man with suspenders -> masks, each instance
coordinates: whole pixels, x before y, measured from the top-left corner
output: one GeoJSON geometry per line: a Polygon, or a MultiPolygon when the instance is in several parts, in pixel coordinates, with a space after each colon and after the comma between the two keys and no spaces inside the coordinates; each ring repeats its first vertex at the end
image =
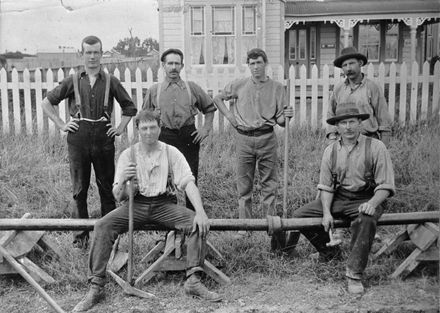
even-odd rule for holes
{"type": "MultiPolygon", "coordinates": [[[[160,111],[162,125],[159,140],[166,143],[174,146],[179,149],[185,157],[197,182],[198,178],[198,172],[200,144],[209,134],[212,128],[214,116],[216,108],[211,98],[202,88],[192,81],[183,81],[179,75],[184,66],[183,61],[183,53],[178,49],[168,49],[161,56],[162,65],[166,75],[164,81],[156,84],[149,88],[145,97],[142,109],[155,109],[160,111]],[[203,127],[196,129],[195,124],[195,117],[200,110],[205,116],[205,121],[203,127]]],[[[193,209],[193,205],[186,196],[186,204],[188,208],[193,209]]]]}
{"type": "MultiPolygon", "coordinates": [[[[73,216],[79,218],[88,218],[87,201],[87,194],[90,183],[91,165],[93,165],[101,203],[101,213],[103,217],[115,208],[115,201],[111,191],[115,172],[114,160],[115,156],[114,137],[122,134],[130,120],[138,112],[131,98],[117,78],[104,72],[100,63],[102,55],[102,42],[98,37],[88,36],[82,40],[82,53],[84,60],[84,69],[66,78],[55,88],[49,92],[41,104],[44,111],[57,127],[67,133],[68,152],[70,164],[70,171],[73,188],[73,197],[74,201],[73,216]],[[55,108],[63,99],[68,99],[71,119],[66,122],[60,118],[55,108]],[[112,126],[111,121],[114,98],[118,101],[122,110],[122,116],[120,124],[116,127],[112,126]]],[[[83,248],[87,247],[89,235],[87,231],[74,232],[74,245],[83,248]]]]}
{"type": "Polygon", "coordinates": [[[319,198],[293,212],[293,217],[297,218],[314,217],[322,217],[322,229],[302,230],[301,233],[312,243],[319,253],[319,259],[324,262],[329,261],[340,256],[339,246],[333,247],[328,247],[329,235],[333,227],[333,217],[352,220],[351,229],[352,236],[350,246],[351,250],[346,265],[346,274],[349,293],[362,293],[364,289],[361,280],[368,261],[368,257],[375,234],[377,221],[384,211],[384,200],[395,193],[393,168],[389,152],[380,140],[362,135],[362,121],[368,119],[369,114],[360,112],[355,103],[342,103],[337,107],[335,115],[327,120],[328,124],[336,126],[340,138],[325,149],[321,164],[319,185],[320,197],[319,198]]]}

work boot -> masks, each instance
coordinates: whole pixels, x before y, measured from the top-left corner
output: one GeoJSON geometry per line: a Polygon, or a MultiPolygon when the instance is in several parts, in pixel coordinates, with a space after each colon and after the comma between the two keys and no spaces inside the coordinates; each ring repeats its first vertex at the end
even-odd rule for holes
{"type": "Polygon", "coordinates": [[[349,293],[354,294],[360,294],[364,293],[364,287],[361,281],[361,280],[351,278],[347,277],[347,288],[349,293]]]}
{"type": "Polygon", "coordinates": [[[95,284],[92,284],[88,292],[84,298],[78,303],[72,311],[73,312],[84,312],[89,310],[98,303],[102,300],[103,300],[105,296],[104,292],[104,288],[95,284]]]}
{"type": "Polygon", "coordinates": [[[201,283],[200,278],[197,274],[193,274],[185,281],[184,285],[184,289],[186,294],[199,299],[206,300],[212,302],[218,302],[222,300],[222,296],[214,292],[209,291],[205,286],[201,283]]]}

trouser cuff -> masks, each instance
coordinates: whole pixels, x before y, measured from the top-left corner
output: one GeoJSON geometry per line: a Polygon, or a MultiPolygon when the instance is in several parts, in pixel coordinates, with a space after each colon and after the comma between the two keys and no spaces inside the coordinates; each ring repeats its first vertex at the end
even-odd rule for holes
{"type": "Polygon", "coordinates": [[[346,269],[346,273],[345,276],[352,279],[357,280],[361,280],[362,278],[362,273],[357,273],[351,270],[347,267],[346,269]]]}
{"type": "Polygon", "coordinates": [[[89,283],[92,284],[102,287],[104,287],[106,283],[106,278],[99,277],[93,276],[90,278],[89,279],[89,283]]]}
{"type": "Polygon", "coordinates": [[[188,277],[197,272],[203,272],[203,268],[198,266],[194,267],[193,267],[186,270],[186,277],[188,277]]]}

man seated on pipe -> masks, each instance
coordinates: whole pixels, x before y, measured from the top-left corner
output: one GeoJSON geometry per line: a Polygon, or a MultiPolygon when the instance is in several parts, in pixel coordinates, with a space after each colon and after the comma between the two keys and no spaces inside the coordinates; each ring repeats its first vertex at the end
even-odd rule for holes
{"type": "Polygon", "coordinates": [[[351,219],[351,234],[350,252],[346,266],[346,274],[349,293],[363,293],[364,289],[361,279],[367,264],[369,254],[376,231],[377,222],[384,209],[384,201],[395,193],[394,176],[393,168],[389,152],[385,146],[380,140],[362,135],[362,121],[368,119],[369,114],[361,114],[354,103],[346,103],[338,105],[335,115],[327,120],[328,124],[335,125],[340,135],[339,139],[326,148],[322,158],[318,188],[321,192],[319,198],[295,211],[293,218],[322,217],[322,229],[302,230],[301,232],[315,247],[319,253],[319,260],[325,262],[340,256],[340,247],[326,246],[329,241],[329,231],[332,231],[334,218],[351,219]]]}
{"type": "MultiPolygon", "coordinates": [[[[187,236],[187,268],[186,273],[187,279],[184,285],[185,292],[191,296],[214,302],[221,300],[221,296],[214,292],[209,291],[200,281],[203,258],[201,254],[202,243],[209,231],[209,220],[204,210],[200,194],[189,166],[184,156],[177,148],[159,141],[161,123],[159,113],[148,110],[143,110],[135,117],[135,124],[139,132],[139,142],[122,152],[118,160],[114,182],[113,193],[117,201],[125,200],[128,196],[127,182],[134,180],[137,192],[134,199],[134,227],[154,223],[161,224],[174,229],[183,230],[187,236]],[[175,186],[185,191],[196,211],[178,205],[175,193],[175,186]]],[[[89,310],[104,297],[104,287],[106,275],[106,268],[113,245],[118,235],[127,231],[128,227],[128,200],[119,207],[102,218],[95,224],[94,233],[89,259],[89,274],[90,290],[82,301],[75,307],[74,312],[81,312],[89,310]]]]}

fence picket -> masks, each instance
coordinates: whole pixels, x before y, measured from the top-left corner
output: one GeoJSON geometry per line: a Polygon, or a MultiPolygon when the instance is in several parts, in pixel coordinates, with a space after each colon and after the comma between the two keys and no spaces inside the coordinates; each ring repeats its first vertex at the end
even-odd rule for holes
{"type": "Polygon", "coordinates": [[[35,95],[36,109],[36,113],[37,129],[38,135],[42,135],[43,134],[44,126],[43,112],[41,104],[43,99],[42,92],[43,89],[42,84],[42,77],[41,70],[37,69],[34,74],[35,80],[35,95]]]}
{"type": "MultiPolygon", "coordinates": [[[[362,69],[369,77],[378,82],[380,87],[387,91],[389,111],[393,119],[402,123],[409,122],[414,123],[439,113],[440,83],[440,61],[434,66],[434,74],[429,74],[429,63],[425,62],[419,75],[418,64],[414,62],[411,66],[411,72],[405,63],[398,65],[390,63],[388,74],[384,64],[380,64],[377,68],[371,63],[362,69]],[[400,92],[396,94],[399,87],[400,92]]],[[[44,115],[41,106],[44,90],[50,90],[54,88],[55,83],[53,70],[48,69],[44,83],[41,70],[36,69],[33,73],[26,69],[21,75],[14,69],[10,74],[4,69],[0,69],[1,113],[1,132],[6,135],[12,131],[11,123],[13,120],[14,134],[24,133],[32,134],[36,131],[40,135],[48,132],[50,136],[57,134],[54,123],[44,115]],[[35,92],[35,100],[31,95],[35,92]]],[[[344,79],[339,68],[324,65],[321,72],[316,66],[312,67],[309,77],[305,65],[297,69],[293,65],[289,67],[290,91],[290,103],[294,109],[295,124],[310,124],[314,127],[326,127],[326,114],[329,103],[329,95],[334,85],[344,79]]],[[[193,68],[186,74],[189,79],[196,82],[213,97],[230,81],[239,78],[250,76],[249,68],[245,67],[243,72],[238,68],[227,68],[215,67],[213,72],[208,72],[203,68],[193,68]]],[[[154,84],[152,70],[148,68],[146,73],[147,81],[142,80],[142,72],[138,67],[135,71],[135,80],[131,79],[131,71],[127,68],[124,72],[123,86],[133,97],[138,109],[142,109],[143,91],[154,84]]],[[[214,119],[214,130],[223,131],[226,123],[222,115],[216,111],[214,119]]],[[[282,69],[277,65],[272,68],[268,68],[268,74],[273,75],[273,79],[286,83],[281,76],[282,69]]],[[[69,119],[67,101],[55,108],[63,120],[69,119]]],[[[115,103],[112,123],[116,126],[120,124],[121,116],[121,109],[118,103],[115,103]]],[[[131,121],[128,127],[129,138],[133,138],[135,132],[131,121]]],[[[58,70],[56,82],[62,81],[64,75],[63,70],[58,70]]],[[[119,69],[115,68],[114,76],[119,79],[121,75],[119,69]]],[[[158,74],[159,80],[165,76],[162,67],[158,74]]],[[[203,116],[196,121],[202,123],[203,116]]],[[[69,74],[75,72],[71,68],[69,74]]]]}
{"type": "Polygon", "coordinates": [[[399,102],[400,100],[399,107],[399,121],[404,124],[405,124],[406,120],[406,107],[407,87],[407,67],[405,62],[403,62],[401,66],[400,74],[399,78],[400,88],[400,95],[399,102]]]}
{"type": "Polygon", "coordinates": [[[312,86],[311,95],[312,96],[311,101],[311,126],[316,129],[318,117],[318,70],[316,65],[313,65],[312,69],[311,82],[312,86]]]}
{"type": "Polygon", "coordinates": [[[302,124],[306,124],[307,120],[307,108],[306,89],[307,87],[306,82],[307,78],[306,73],[306,68],[303,64],[300,68],[300,123],[302,124]]]}
{"type": "Polygon", "coordinates": [[[33,133],[33,124],[32,113],[31,92],[30,73],[28,69],[25,69],[23,73],[23,78],[24,100],[25,121],[26,125],[26,133],[30,135],[34,134],[33,133]]]}
{"type": "MultiPolygon", "coordinates": [[[[58,105],[59,112],[59,115],[63,121],[67,122],[67,118],[66,113],[69,104],[69,100],[67,98],[58,105]]],[[[61,83],[63,81],[64,77],[64,71],[60,68],[58,71],[57,75],[57,79],[58,83],[61,83]]],[[[66,133],[60,129],[59,130],[60,136],[66,135],[66,133]]]]}
{"type": "Polygon", "coordinates": [[[423,64],[422,83],[421,106],[420,117],[420,119],[424,120],[425,119],[429,116],[428,113],[428,105],[429,97],[428,93],[429,89],[429,64],[430,63],[426,62],[423,64]]]}
{"type": "MultiPolygon", "coordinates": [[[[48,92],[54,88],[54,82],[53,73],[51,69],[49,69],[46,74],[46,88],[48,92]]],[[[49,136],[54,136],[55,132],[55,125],[50,119],[46,119],[48,120],[48,128],[49,136]]]]}
{"type": "Polygon", "coordinates": [[[6,70],[4,68],[0,69],[0,84],[1,98],[2,120],[2,128],[3,134],[9,134],[10,132],[9,115],[9,107],[7,78],[7,74],[6,70]]]}
{"type": "Polygon", "coordinates": [[[417,110],[418,102],[417,104],[418,86],[418,67],[416,62],[413,62],[411,72],[411,89],[410,116],[410,122],[413,123],[416,121],[417,117],[417,110]]]}
{"type": "Polygon", "coordinates": [[[396,66],[394,62],[392,62],[390,66],[389,79],[389,83],[388,104],[388,108],[390,113],[392,117],[395,117],[395,105],[396,85],[396,66]]]}

